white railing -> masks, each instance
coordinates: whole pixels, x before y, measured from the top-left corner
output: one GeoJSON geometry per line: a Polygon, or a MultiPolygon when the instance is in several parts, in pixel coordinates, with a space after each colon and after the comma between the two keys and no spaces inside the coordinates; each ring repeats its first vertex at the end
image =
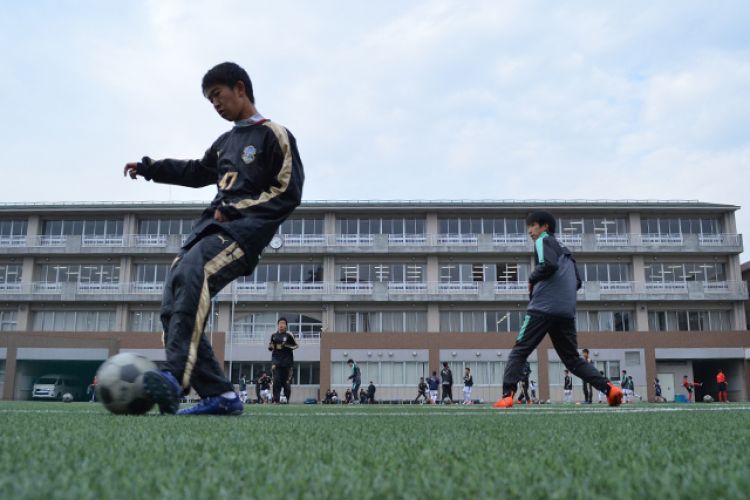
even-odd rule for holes
{"type": "Polygon", "coordinates": [[[335,293],[352,294],[365,294],[363,295],[371,294],[373,289],[373,283],[369,282],[362,282],[358,283],[335,283],[335,293]]]}
{"type": "Polygon", "coordinates": [[[45,294],[58,294],[62,292],[63,284],[60,282],[37,282],[32,284],[32,293],[45,294]]]}
{"type": "Polygon", "coordinates": [[[27,246],[27,237],[24,235],[9,235],[7,236],[0,236],[0,246],[27,246]]]}
{"type": "Polygon", "coordinates": [[[698,242],[700,246],[739,246],[741,237],[737,234],[700,234],[698,237],[698,242]]]}
{"type": "Polygon", "coordinates": [[[131,282],[129,289],[131,293],[140,294],[162,294],[164,287],[164,282],[131,282]]]}
{"type": "Polygon", "coordinates": [[[369,246],[373,245],[374,237],[370,234],[364,234],[360,235],[356,234],[343,234],[339,235],[335,235],[335,241],[337,245],[348,246],[369,246]]]}
{"type": "Polygon", "coordinates": [[[609,294],[632,293],[634,290],[635,283],[628,281],[602,281],[598,283],[600,292],[605,294],[609,293],[609,294]]]}
{"type": "Polygon", "coordinates": [[[326,235],[318,234],[287,234],[285,235],[281,235],[284,245],[293,247],[306,246],[325,246],[327,242],[326,235]]]}
{"type": "Polygon", "coordinates": [[[404,235],[388,234],[388,241],[389,245],[400,246],[411,246],[424,245],[427,241],[427,236],[423,234],[410,234],[404,235]]]}
{"type": "Polygon", "coordinates": [[[654,246],[680,246],[684,244],[683,234],[666,234],[646,233],[640,235],[642,245],[654,246]]]}
{"type": "Polygon", "coordinates": [[[509,234],[493,234],[492,237],[493,244],[497,245],[508,246],[521,246],[525,245],[530,244],[531,241],[527,234],[520,234],[513,233],[509,234]]]}
{"type": "Polygon", "coordinates": [[[82,294],[117,293],[121,290],[120,283],[77,283],[77,292],[82,294]]]}
{"type": "Polygon", "coordinates": [[[10,283],[6,282],[4,283],[0,283],[0,291],[11,292],[21,292],[22,288],[22,283],[18,282],[12,282],[10,283]]]}
{"type": "Polygon", "coordinates": [[[268,282],[244,282],[240,283],[234,283],[236,293],[241,294],[263,294],[267,293],[268,286],[268,282]]]}
{"type": "Polygon", "coordinates": [[[132,246],[149,247],[162,247],[166,246],[167,242],[167,235],[159,234],[139,234],[133,235],[130,239],[132,242],[132,246]]]}
{"type": "Polygon", "coordinates": [[[121,247],[125,246],[125,238],[121,235],[110,235],[92,236],[84,235],[82,238],[82,246],[87,247],[121,247]]]}
{"type": "Polygon", "coordinates": [[[582,246],[582,234],[568,234],[562,233],[555,235],[556,239],[561,243],[567,246],[579,247],[582,246]]]}
{"type": "Polygon", "coordinates": [[[475,294],[478,293],[479,287],[479,282],[439,282],[437,288],[439,293],[471,294],[475,294]]]}
{"type": "Polygon", "coordinates": [[[711,282],[707,281],[702,283],[704,292],[726,293],[731,291],[735,291],[738,287],[736,282],[728,282],[724,281],[720,282],[711,282]]]}
{"type": "Polygon", "coordinates": [[[686,282],[644,282],[644,291],[647,293],[687,293],[688,289],[688,286],[686,282]]]}
{"type": "MultiPolygon", "coordinates": [[[[230,331],[227,335],[231,342],[236,345],[240,344],[249,345],[265,345],[269,342],[273,329],[262,330],[264,331],[230,331]]],[[[320,332],[306,332],[302,334],[292,331],[298,344],[316,344],[320,343],[320,332]]]]}
{"type": "Polygon", "coordinates": [[[478,238],[476,234],[438,234],[436,238],[436,243],[439,245],[466,246],[473,246],[478,244],[478,238]]]}
{"type": "Polygon", "coordinates": [[[630,245],[630,234],[596,234],[596,242],[597,246],[626,246],[630,245]]]}
{"type": "Polygon", "coordinates": [[[387,288],[389,294],[394,294],[398,295],[407,294],[420,294],[427,293],[428,289],[427,283],[423,282],[388,282],[387,288]]]}
{"type": "Polygon", "coordinates": [[[319,293],[320,294],[325,293],[327,289],[326,283],[318,282],[314,282],[310,283],[306,282],[282,282],[282,288],[284,293],[297,294],[319,293]]]}
{"type": "Polygon", "coordinates": [[[502,294],[523,293],[528,291],[528,282],[496,282],[494,288],[496,294],[502,294]]]}
{"type": "Polygon", "coordinates": [[[41,235],[38,240],[38,246],[49,246],[56,247],[65,246],[67,241],[68,236],[60,235],[41,235]]]}

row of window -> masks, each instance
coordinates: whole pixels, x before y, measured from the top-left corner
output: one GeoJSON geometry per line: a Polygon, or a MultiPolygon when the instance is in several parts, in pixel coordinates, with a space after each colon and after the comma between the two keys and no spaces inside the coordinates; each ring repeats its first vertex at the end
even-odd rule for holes
{"type": "MultiPolygon", "coordinates": [[[[404,217],[384,218],[380,217],[360,218],[341,217],[336,220],[336,234],[351,235],[389,234],[394,235],[417,235],[425,234],[426,219],[418,217],[404,217]]],[[[439,234],[526,234],[526,225],[524,217],[451,217],[438,219],[439,234]]],[[[722,229],[720,219],[715,217],[643,217],[640,221],[642,234],[720,234],[722,229]]],[[[42,235],[51,236],[83,235],[88,236],[122,236],[124,220],[120,219],[51,219],[42,221],[42,235]]],[[[563,234],[628,234],[627,222],[624,217],[576,217],[560,216],[557,221],[557,232],[563,234]]],[[[143,219],[138,221],[138,235],[185,235],[191,232],[194,218],[161,218],[157,219],[143,219]]],[[[292,218],[282,224],[278,233],[297,235],[324,235],[324,218],[292,218]]],[[[22,236],[27,234],[27,220],[0,220],[0,237],[22,236]]]]}
{"type": "MultiPolygon", "coordinates": [[[[427,311],[348,311],[335,313],[334,331],[355,333],[378,332],[428,332],[427,311]]],[[[283,317],[287,319],[290,330],[303,338],[318,338],[323,328],[321,313],[277,312],[243,312],[235,314],[232,332],[240,337],[262,338],[275,331],[278,318],[283,317]]],[[[525,311],[513,310],[479,311],[452,311],[440,311],[440,332],[519,332],[523,323],[525,311]]],[[[732,329],[732,314],[730,310],[710,309],[706,310],[660,310],[648,312],[648,331],[727,331],[732,329]]],[[[76,311],[64,310],[35,311],[32,315],[32,329],[42,331],[115,331],[115,310],[76,311]]],[[[578,310],[576,317],[577,331],[627,332],[636,330],[634,310],[578,310]]],[[[130,310],[128,317],[128,331],[157,332],[162,331],[159,312],[155,310],[130,310]]],[[[17,323],[17,310],[0,310],[0,330],[15,330],[17,323]]],[[[212,328],[212,322],[209,318],[208,330],[212,328]]]]}
{"type": "MultiPolygon", "coordinates": [[[[345,283],[376,282],[426,282],[426,263],[354,263],[336,265],[335,270],[337,281],[345,283]]],[[[440,282],[525,282],[530,274],[530,265],[525,263],[476,263],[442,262],[439,268],[440,282]]],[[[727,281],[725,263],[710,262],[682,263],[661,262],[644,265],[646,281],[655,283],[716,282],[727,281]]],[[[38,281],[48,283],[76,282],[81,283],[117,283],[120,279],[120,265],[110,263],[64,264],[45,263],[37,266],[38,281]]],[[[259,264],[252,275],[239,278],[238,283],[293,282],[303,282],[314,283],[323,281],[323,267],[321,263],[259,264]]],[[[630,264],[618,262],[578,262],[579,273],[583,281],[618,282],[632,281],[632,268],[630,264]]],[[[135,264],[135,281],[141,283],[160,283],[165,281],[170,264],[166,263],[135,264]]],[[[0,283],[21,283],[23,267],[19,264],[0,264],[0,283]]]]}

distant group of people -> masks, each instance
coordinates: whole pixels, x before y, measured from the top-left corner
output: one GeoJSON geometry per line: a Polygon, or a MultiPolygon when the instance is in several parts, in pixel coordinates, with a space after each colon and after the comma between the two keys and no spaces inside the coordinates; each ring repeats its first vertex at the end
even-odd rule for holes
{"type": "MultiPolygon", "coordinates": [[[[424,377],[421,377],[417,387],[417,395],[413,402],[418,403],[438,404],[439,402],[448,403],[453,403],[452,387],[454,382],[452,371],[447,362],[443,362],[443,366],[439,377],[437,371],[433,371],[431,376],[425,381],[424,377]]],[[[471,394],[474,383],[470,368],[466,367],[463,380],[463,404],[472,404],[471,394]]]]}

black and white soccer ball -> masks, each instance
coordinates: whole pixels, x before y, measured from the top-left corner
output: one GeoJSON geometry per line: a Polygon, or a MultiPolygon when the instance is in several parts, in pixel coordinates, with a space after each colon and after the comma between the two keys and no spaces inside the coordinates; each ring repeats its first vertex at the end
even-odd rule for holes
{"type": "Polygon", "coordinates": [[[150,360],[144,356],[130,352],[124,352],[111,357],[100,366],[97,372],[96,396],[98,400],[102,402],[106,409],[115,414],[122,414],[139,415],[147,412],[155,405],[145,394],[143,388],[143,374],[149,371],[157,370],[157,366],[150,360]]]}
{"type": "Polygon", "coordinates": [[[708,403],[712,403],[714,400],[712,396],[708,395],[704,395],[703,398],[703,402],[708,403]]]}
{"type": "Polygon", "coordinates": [[[67,403],[69,403],[74,401],[74,396],[70,393],[64,393],[62,397],[62,402],[67,403]]]}

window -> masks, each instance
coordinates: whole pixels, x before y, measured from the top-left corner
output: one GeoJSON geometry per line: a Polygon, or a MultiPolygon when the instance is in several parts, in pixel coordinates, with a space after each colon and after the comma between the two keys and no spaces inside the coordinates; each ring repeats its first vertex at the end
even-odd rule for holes
{"type": "Polygon", "coordinates": [[[288,331],[292,332],[298,339],[320,338],[322,326],[321,316],[320,312],[312,313],[284,312],[252,312],[250,313],[237,313],[232,327],[235,343],[242,343],[248,339],[263,339],[270,338],[271,334],[276,331],[278,318],[282,317],[286,318],[288,323],[288,331]]]}
{"type": "Polygon", "coordinates": [[[134,310],[129,312],[128,325],[128,330],[136,332],[162,332],[163,328],[159,311],[152,311],[134,310]]]}
{"type": "Polygon", "coordinates": [[[255,283],[278,282],[311,283],[319,283],[323,281],[323,266],[319,263],[290,263],[288,264],[259,264],[256,268],[252,275],[238,278],[236,283],[255,283]]]}
{"type": "Polygon", "coordinates": [[[423,311],[361,311],[357,312],[337,312],[335,316],[335,331],[356,333],[369,332],[423,332],[427,330],[427,313],[423,311]]]}
{"type": "Polygon", "coordinates": [[[94,263],[90,264],[43,264],[38,266],[38,281],[45,283],[82,283],[86,284],[93,283],[119,283],[120,266],[115,264],[94,263]]]}
{"type": "MultiPolygon", "coordinates": [[[[365,389],[371,380],[377,386],[402,387],[417,386],[420,377],[428,378],[428,362],[412,361],[399,362],[389,361],[356,361],[361,371],[362,385],[365,389]]],[[[351,382],[347,377],[351,374],[351,370],[345,361],[334,361],[331,365],[331,385],[338,389],[342,388],[351,387],[351,382]]],[[[338,395],[343,398],[343,392],[338,395]]]]}
{"type": "Polygon", "coordinates": [[[0,246],[11,245],[19,245],[24,243],[27,231],[27,220],[0,220],[0,246]]]}
{"type": "MultiPolygon", "coordinates": [[[[255,399],[255,394],[253,385],[263,372],[271,376],[272,373],[270,361],[266,362],[233,362],[232,366],[231,381],[237,384],[243,375],[248,383],[248,392],[251,398],[255,399]]],[[[320,362],[295,362],[293,371],[294,377],[292,383],[294,385],[320,385],[320,362]]],[[[225,361],[226,369],[226,373],[229,373],[229,364],[225,361]]]]}
{"type": "Polygon", "coordinates": [[[630,311],[594,311],[578,310],[576,314],[576,329],[579,331],[631,331],[635,328],[633,323],[634,312],[630,311]]]}
{"type": "Polygon", "coordinates": [[[480,217],[468,217],[464,218],[438,218],[438,225],[439,234],[446,235],[469,235],[486,234],[509,235],[526,235],[526,230],[525,219],[519,218],[502,218],[480,217]]]}
{"type": "Polygon", "coordinates": [[[617,262],[611,263],[585,263],[579,262],[577,267],[582,281],[603,282],[622,282],[631,281],[631,268],[630,264],[617,262]]]}
{"type": "Polygon", "coordinates": [[[519,332],[525,313],[524,311],[511,311],[504,310],[500,311],[440,311],[440,332],[519,332]]]}
{"type": "Polygon", "coordinates": [[[166,278],[170,265],[166,263],[151,263],[147,264],[136,264],[135,269],[135,281],[139,283],[162,283],[166,281],[166,278]]]}
{"type": "Polygon", "coordinates": [[[193,219],[185,218],[171,218],[167,219],[144,219],[139,221],[139,234],[152,236],[157,235],[188,235],[192,232],[193,219]]]}
{"type": "Polygon", "coordinates": [[[618,234],[627,234],[627,223],[623,217],[559,217],[557,221],[556,233],[561,235],[568,234],[594,234],[606,237],[618,234]]]}
{"type": "Polygon", "coordinates": [[[47,236],[61,236],[72,235],[95,236],[122,236],[123,232],[123,220],[46,220],[43,223],[42,235],[47,236]]]}
{"type": "Polygon", "coordinates": [[[641,357],[640,352],[636,351],[625,351],[625,365],[629,367],[632,366],[641,366],[641,357]]]}
{"type": "Polygon", "coordinates": [[[279,228],[279,234],[286,235],[320,235],[324,234],[324,218],[292,218],[286,220],[279,228]]]}
{"type": "Polygon", "coordinates": [[[714,262],[680,263],[661,262],[657,263],[652,263],[644,265],[646,281],[653,283],[682,283],[690,281],[707,282],[722,282],[726,281],[726,267],[724,263],[714,262]]]}
{"type": "Polygon", "coordinates": [[[649,331],[726,331],[731,330],[731,311],[727,310],[668,310],[664,311],[649,311],[649,331]]]}
{"type": "Polygon", "coordinates": [[[33,313],[33,329],[37,331],[78,331],[82,332],[107,331],[114,331],[115,323],[115,311],[109,311],[104,310],[100,311],[37,311],[33,313]]]}
{"type": "Polygon", "coordinates": [[[0,310],[0,331],[15,331],[17,328],[17,311],[13,310],[0,310]]]}
{"type": "Polygon", "coordinates": [[[346,235],[365,235],[382,234],[406,236],[407,235],[423,235],[425,230],[425,219],[421,218],[402,218],[345,218],[337,219],[336,224],[336,228],[337,234],[346,235]]]}
{"type": "MultiPolygon", "coordinates": [[[[3,285],[12,285],[21,283],[22,266],[18,264],[0,264],[0,290],[4,289],[3,285]]],[[[7,286],[4,288],[8,288],[7,286]]]]}
{"type": "Polygon", "coordinates": [[[649,217],[641,219],[641,232],[645,234],[661,234],[659,235],[680,234],[716,235],[721,233],[721,226],[719,218],[703,217],[694,216],[694,217],[675,218],[663,217],[649,217]]]}
{"type": "Polygon", "coordinates": [[[382,264],[355,263],[351,264],[342,264],[336,266],[336,271],[337,281],[345,283],[372,282],[424,282],[425,276],[425,264],[390,263],[382,264]]]}
{"type": "Polygon", "coordinates": [[[495,266],[495,280],[502,283],[513,282],[525,282],[528,280],[529,272],[529,265],[524,263],[498,263],[490,266],[495,266]]]}

